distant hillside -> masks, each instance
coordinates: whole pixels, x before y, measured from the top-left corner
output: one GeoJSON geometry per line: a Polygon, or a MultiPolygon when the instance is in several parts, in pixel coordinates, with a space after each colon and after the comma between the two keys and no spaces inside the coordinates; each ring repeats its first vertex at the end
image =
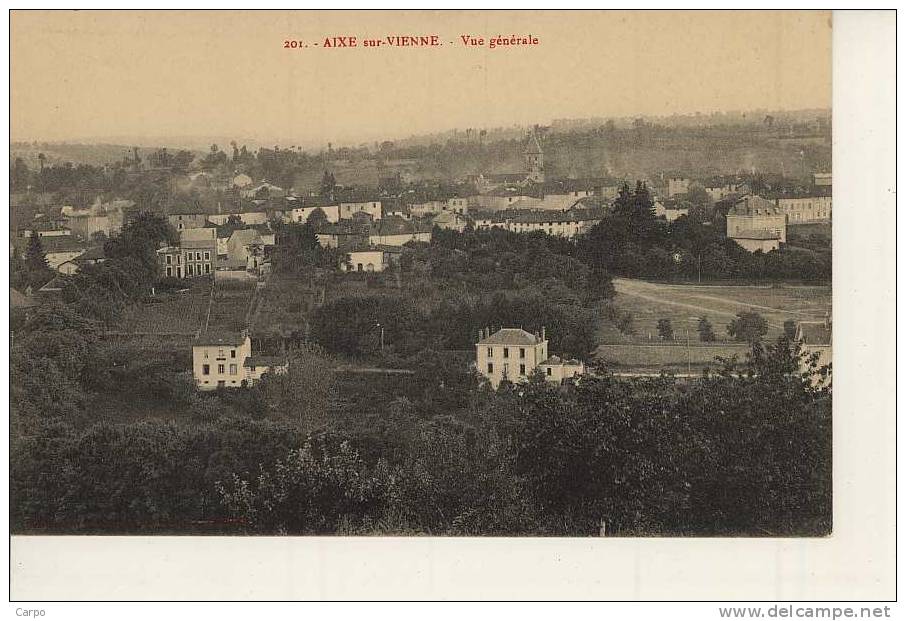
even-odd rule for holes
{"type": "MultiPolygon", "coordinates": [[[[21,157],[31,169],[39,167],[38,153],[42,153],[46,156],[45,165],[54,165],[70,162],[74,164],[87,164],[100,166],[122,160],[126,156],[132,154],[132,146],[120,144],[87,144],[65,143],[28,143],[19,142],[10,144],[10,162],[21,157]]],[[[139,153],[142,159],[157,149],[157,147],[139,147],[139,153]]],[[[162,145],[173,151],[178,150],[168,145],[162,145]]]]}

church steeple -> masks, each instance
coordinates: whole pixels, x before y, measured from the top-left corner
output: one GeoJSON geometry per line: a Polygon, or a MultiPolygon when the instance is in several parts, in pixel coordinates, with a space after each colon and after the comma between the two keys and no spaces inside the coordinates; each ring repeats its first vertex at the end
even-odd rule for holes
{"type": "Polygon", "coordinates": [[[544,183],[543,152],[535,130],[533,129],[527,141],[523,154],[527,176],[527,180],[539,183],[544,183]]]}

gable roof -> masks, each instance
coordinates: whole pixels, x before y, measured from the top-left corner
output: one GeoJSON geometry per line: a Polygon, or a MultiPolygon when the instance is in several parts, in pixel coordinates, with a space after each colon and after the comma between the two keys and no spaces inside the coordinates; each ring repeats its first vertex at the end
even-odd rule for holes
{"type": "Polygon", "coordinates": [[[782,215],[783,213],[773,202],[753,194],[747,194],[737,199],[728,213],[728,215],[741,215],[745,216],[760,215],[782,215]],[[757,215],[756,210],[759,212],[757,215]]]}
{"type": "Polygon", "coordinates": [[[287,366],[287,359],[275,356],[248,356],[245,360],[243,364],[244,367],[272,367],[287,366]]]}
{"type": "Polygon", "coordinates": [[[831,345],[832,339],[832,332],[831,323],[822,321],[820,322],[800,322],[797,327],[796,339],[804,345],[831,345]]]}
{"type": "Polygon", "coordinates": [[[519,328],[503,328],[478,342],[479,345],[524,345],[529,346],[539,344],[543,341],[539,337],[524,330],[519,328]]]}
{"type": "Polygon", "coordinates": [[[224,345],[241,346],[245,341],[245,336],[239,333],[235,333],[215,330],[206,332],[195,339],[193,346],[201,346],[224,345]]]}

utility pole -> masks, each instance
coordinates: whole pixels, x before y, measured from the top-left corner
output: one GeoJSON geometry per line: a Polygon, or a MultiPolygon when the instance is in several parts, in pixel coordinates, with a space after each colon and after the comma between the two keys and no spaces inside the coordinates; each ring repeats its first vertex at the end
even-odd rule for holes
{"type": "Polygon", "coordinates": [[[687,350],[687,374],[691,377],[691,346],[689,333],[689,329],[687,326],[686,330],[687,350]]]}

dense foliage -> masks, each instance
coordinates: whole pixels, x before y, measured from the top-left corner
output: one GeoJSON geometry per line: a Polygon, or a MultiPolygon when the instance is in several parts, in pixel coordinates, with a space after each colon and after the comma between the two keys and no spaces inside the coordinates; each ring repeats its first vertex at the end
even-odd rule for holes
{"type": "Polygon", "coordinates": [[[477,390],[459,366],[425,358],[425,370],[413,380],[326,393],[325,418],[302,425],[265,409],[259,421],[236,417],[227,399],[220,402],[210,421],[187,424],[151,420],[130,424],[70,425],[65,411],[42,413],[27,432],[15,435],[11,455],[12,528],[14,532],[242,532],[266,534],[378,533],[596,535],[604,528],[610,535],[816,535],[831,530],[831,439],[830,392],[799,372],[798,352],[784,339],[768,347],[754,346],[749,362],[690,383],[675,383],[671,378],[625,381],[608,377],[590,378],[566,393],[540,380],[498,391],[477,390]]]}

